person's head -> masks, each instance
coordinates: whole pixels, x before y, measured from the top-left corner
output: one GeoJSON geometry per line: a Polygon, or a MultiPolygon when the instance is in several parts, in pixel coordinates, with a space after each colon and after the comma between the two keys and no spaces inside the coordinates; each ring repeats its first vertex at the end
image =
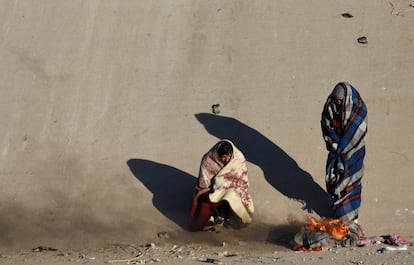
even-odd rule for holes
{"type": "Polygon", "coordinates": [[[332,93],[332,95],[333,101],[337,104],[342,104],[345,98],[345,87],[340,83],[338,83],[335,87],[332,93]]]}
{"type": "Polygon", "coordinates": [[[223,141],[220,145],[217,150],[218,156],[221,162],[222,162],[225,164],[226,164],[230,161],[233,154],[233,149],[232,144],[226,141],[223,141]]]}

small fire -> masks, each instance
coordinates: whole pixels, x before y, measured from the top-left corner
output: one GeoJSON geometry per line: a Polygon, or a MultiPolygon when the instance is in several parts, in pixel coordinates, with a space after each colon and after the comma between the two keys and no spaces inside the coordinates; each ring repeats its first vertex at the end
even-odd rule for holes
{"type": "Polygon", "coordinates": [[[336,238],[344,238],[349,232],[349,228],[344,224],[343,220],[338,219],[322,218],[320,220],[316,220],[313,216],[308,216],[310,223],[306,224],[305,228],[312,231],[319,231],[327,233],[335,237],[336,238]]]}

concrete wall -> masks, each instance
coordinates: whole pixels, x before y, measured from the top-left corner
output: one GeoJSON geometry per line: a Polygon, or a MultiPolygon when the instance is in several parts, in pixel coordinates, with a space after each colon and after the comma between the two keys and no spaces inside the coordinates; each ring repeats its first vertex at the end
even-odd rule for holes
{"type": "MultiPolygon", "coordinates": [[[[0,1],[0,179],[0,245],[12,247],[41,244],[65,245],[71,243],[90,245],[109,242],[150,240],[159,230],[185,234],[185,220],[201,156],[221,137],[231,138],[249,160],[251,190],[256,206],[255,223],[276,226],[303,219],[307,212],[303,206],[322,214],[326,211],[324,172],[326,155],[320,129],[320,114],[326,98],[337,81],[349,81],[358,89],[369,107],[369,127],[363,197],[360,221],[369,234],[396,232],[410,234],[414,221],[413,182],[414,136],[413,47],[412,13],[392,16],[388,1],[298,1],[96,1],[15,1],[0,1]],[[220,115],[211,115],[211,104],[220,103],[220,115]],[[368,45],[357,44],[356,39],[363,35],[368,37],[368,45]],[[347,20],[339,14],[351,12],[355,17],[347,20]]],[[[396,8],[404,9],[404,1],[394,2],[396,8]]]]}

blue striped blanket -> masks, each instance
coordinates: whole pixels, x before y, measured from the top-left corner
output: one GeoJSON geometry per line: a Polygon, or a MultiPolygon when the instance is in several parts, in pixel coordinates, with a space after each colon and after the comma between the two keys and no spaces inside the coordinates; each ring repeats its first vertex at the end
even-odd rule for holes
{"type": "Polygon", "coordinates": [[[334,114],[334,98],[332,94],[328,97],[323,109],[321,121],[322,132],[326,146],[329,152],[326,167],[326,176],[325,180],[328,193],[334,198],[334,217],[346,220],[357,220],[358,216],[358,212],[361,202],[361,181],[364,172],[365,140],[367,132],[367,109],[365,104],[356,89],[348,83],[343,82],[338,84],[344,87],[345,91],[345,98],[342,102],[339,116],[334,114]]]}

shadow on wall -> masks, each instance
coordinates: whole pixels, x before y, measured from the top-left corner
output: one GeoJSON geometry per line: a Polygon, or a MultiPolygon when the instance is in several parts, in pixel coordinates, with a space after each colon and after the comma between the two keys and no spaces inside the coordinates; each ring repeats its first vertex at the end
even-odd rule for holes
{"type": "Polygon", "coordinates": [[[196,185],[196,178],[193,176],[173,167],[167,165],[161,164],[147,160],[139,159],[130,159],[127,163],[134,176],[145,185],[147,189],[153,193],[153,205],[165,216],[187,231],[188,227],[188,212],[190,208],[195,185],[196,185]]]}
{"type": "Polygon", "coordinates": [[[274,143],[257,131],[250,127],[233,118],[205,113],[200,113],[195,115],[197,119],[211,135],[221,139],[227,139],[232,140],[237,147],[243,152],[248,161],[258,166],[263,170],[265,178],[274,188],[287,197],[301,202],[304,206],[303,208],[310,212],[314,211],[317,215],[332,218],[331,206],[333,202],[331,198],[313,179],[310,174],[301,169],[293,159],[274,143]]]}

